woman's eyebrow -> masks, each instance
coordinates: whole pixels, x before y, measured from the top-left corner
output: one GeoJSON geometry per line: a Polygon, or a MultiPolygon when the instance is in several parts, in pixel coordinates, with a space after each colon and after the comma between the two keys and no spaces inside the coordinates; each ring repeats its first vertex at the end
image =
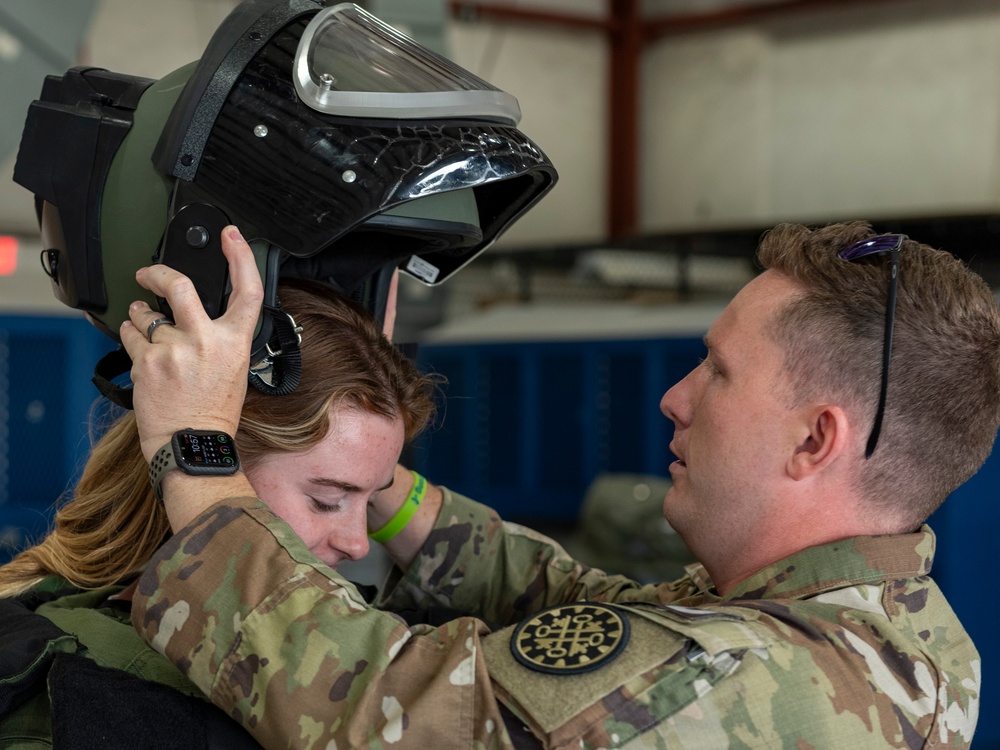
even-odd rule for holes
{"type": "MultiPolygon", "coordinates": [[[[364,489],[354,484],[327,477],[315,477],[308,480],[311,483],[319,486],[336,488],[348,492],[360,492],[364,489]]],[[[393,485],[394,478],[390,478],[388,483],[378,489],[379,492],[387,489],[393,485]]]]}

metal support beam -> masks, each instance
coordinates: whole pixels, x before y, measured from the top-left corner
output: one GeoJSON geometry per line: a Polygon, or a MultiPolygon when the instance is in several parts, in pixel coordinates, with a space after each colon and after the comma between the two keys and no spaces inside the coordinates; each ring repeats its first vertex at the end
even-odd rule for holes
{"type": "Polygon", "coordinates": [[[609,91],[608,97],[610,113],[606,193],[608,205],[607,227],[609,237],[613,239],[625,238],[638,233],[638,189],[639,69],[643,35],[638,0],[610,0],[613,27],[609,39],[610,52],[609,91]]]}

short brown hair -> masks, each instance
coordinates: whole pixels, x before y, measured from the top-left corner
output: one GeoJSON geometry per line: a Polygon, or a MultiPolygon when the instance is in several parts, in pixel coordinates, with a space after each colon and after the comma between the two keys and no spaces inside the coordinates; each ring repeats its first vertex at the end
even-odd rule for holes
{"type": "MultiPolygon", "coordinates": [[[[950,254],[907,239],[900,251],[900,272],[887,403],[877,450],[867,462],[860,452],[859,486],[876,514],[898,518],[900,529],[914,527],[928,517],[948,495],[975,473],[990,454],[1000,423],[1000,311],[995,297],[983,279],[950,254]]],[[[794,279],[804,292],[777,315],[771,332],[785,351],[785,367],[790,376],[794,399],[834,399],[858,416],[869,431],[873,422],[881,383],[882,352],[888,285],[888,262],[881,254],[847,263],[836,254],[850,244],[875,234],[867,222],[853,222],[812,229],[798,225],[780,225],[763,236],[757,255],[762,266],[794,279]]]]}

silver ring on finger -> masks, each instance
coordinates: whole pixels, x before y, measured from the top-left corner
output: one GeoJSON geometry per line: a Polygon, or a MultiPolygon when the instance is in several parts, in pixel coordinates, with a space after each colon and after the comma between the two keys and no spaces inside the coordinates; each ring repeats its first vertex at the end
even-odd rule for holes
{"type": "Polygon", "coordinates": [[[152,338],[153,334],[157,327],[163,324],[171,325],[175,325],[174,322],[167,317],[161,317],[156,319],[150,323],[146,331],[146,337],[149,342],[153,344],[152,338]]]}

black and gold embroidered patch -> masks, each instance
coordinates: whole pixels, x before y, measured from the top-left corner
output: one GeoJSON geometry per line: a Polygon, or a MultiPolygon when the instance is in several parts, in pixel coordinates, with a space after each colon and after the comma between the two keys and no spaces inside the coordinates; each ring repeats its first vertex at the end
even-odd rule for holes
{"type": "Polygon", "coordinates": [[[581,602],[554,606],[542,611],[523,622],[514,630],[511,640],[511,650],[518,662],[533,670],[553,674],[573,674],[589,672],[610,663],[622,650],[629,640],[629,622],[615,608],[601,604],[581,602]]]}

